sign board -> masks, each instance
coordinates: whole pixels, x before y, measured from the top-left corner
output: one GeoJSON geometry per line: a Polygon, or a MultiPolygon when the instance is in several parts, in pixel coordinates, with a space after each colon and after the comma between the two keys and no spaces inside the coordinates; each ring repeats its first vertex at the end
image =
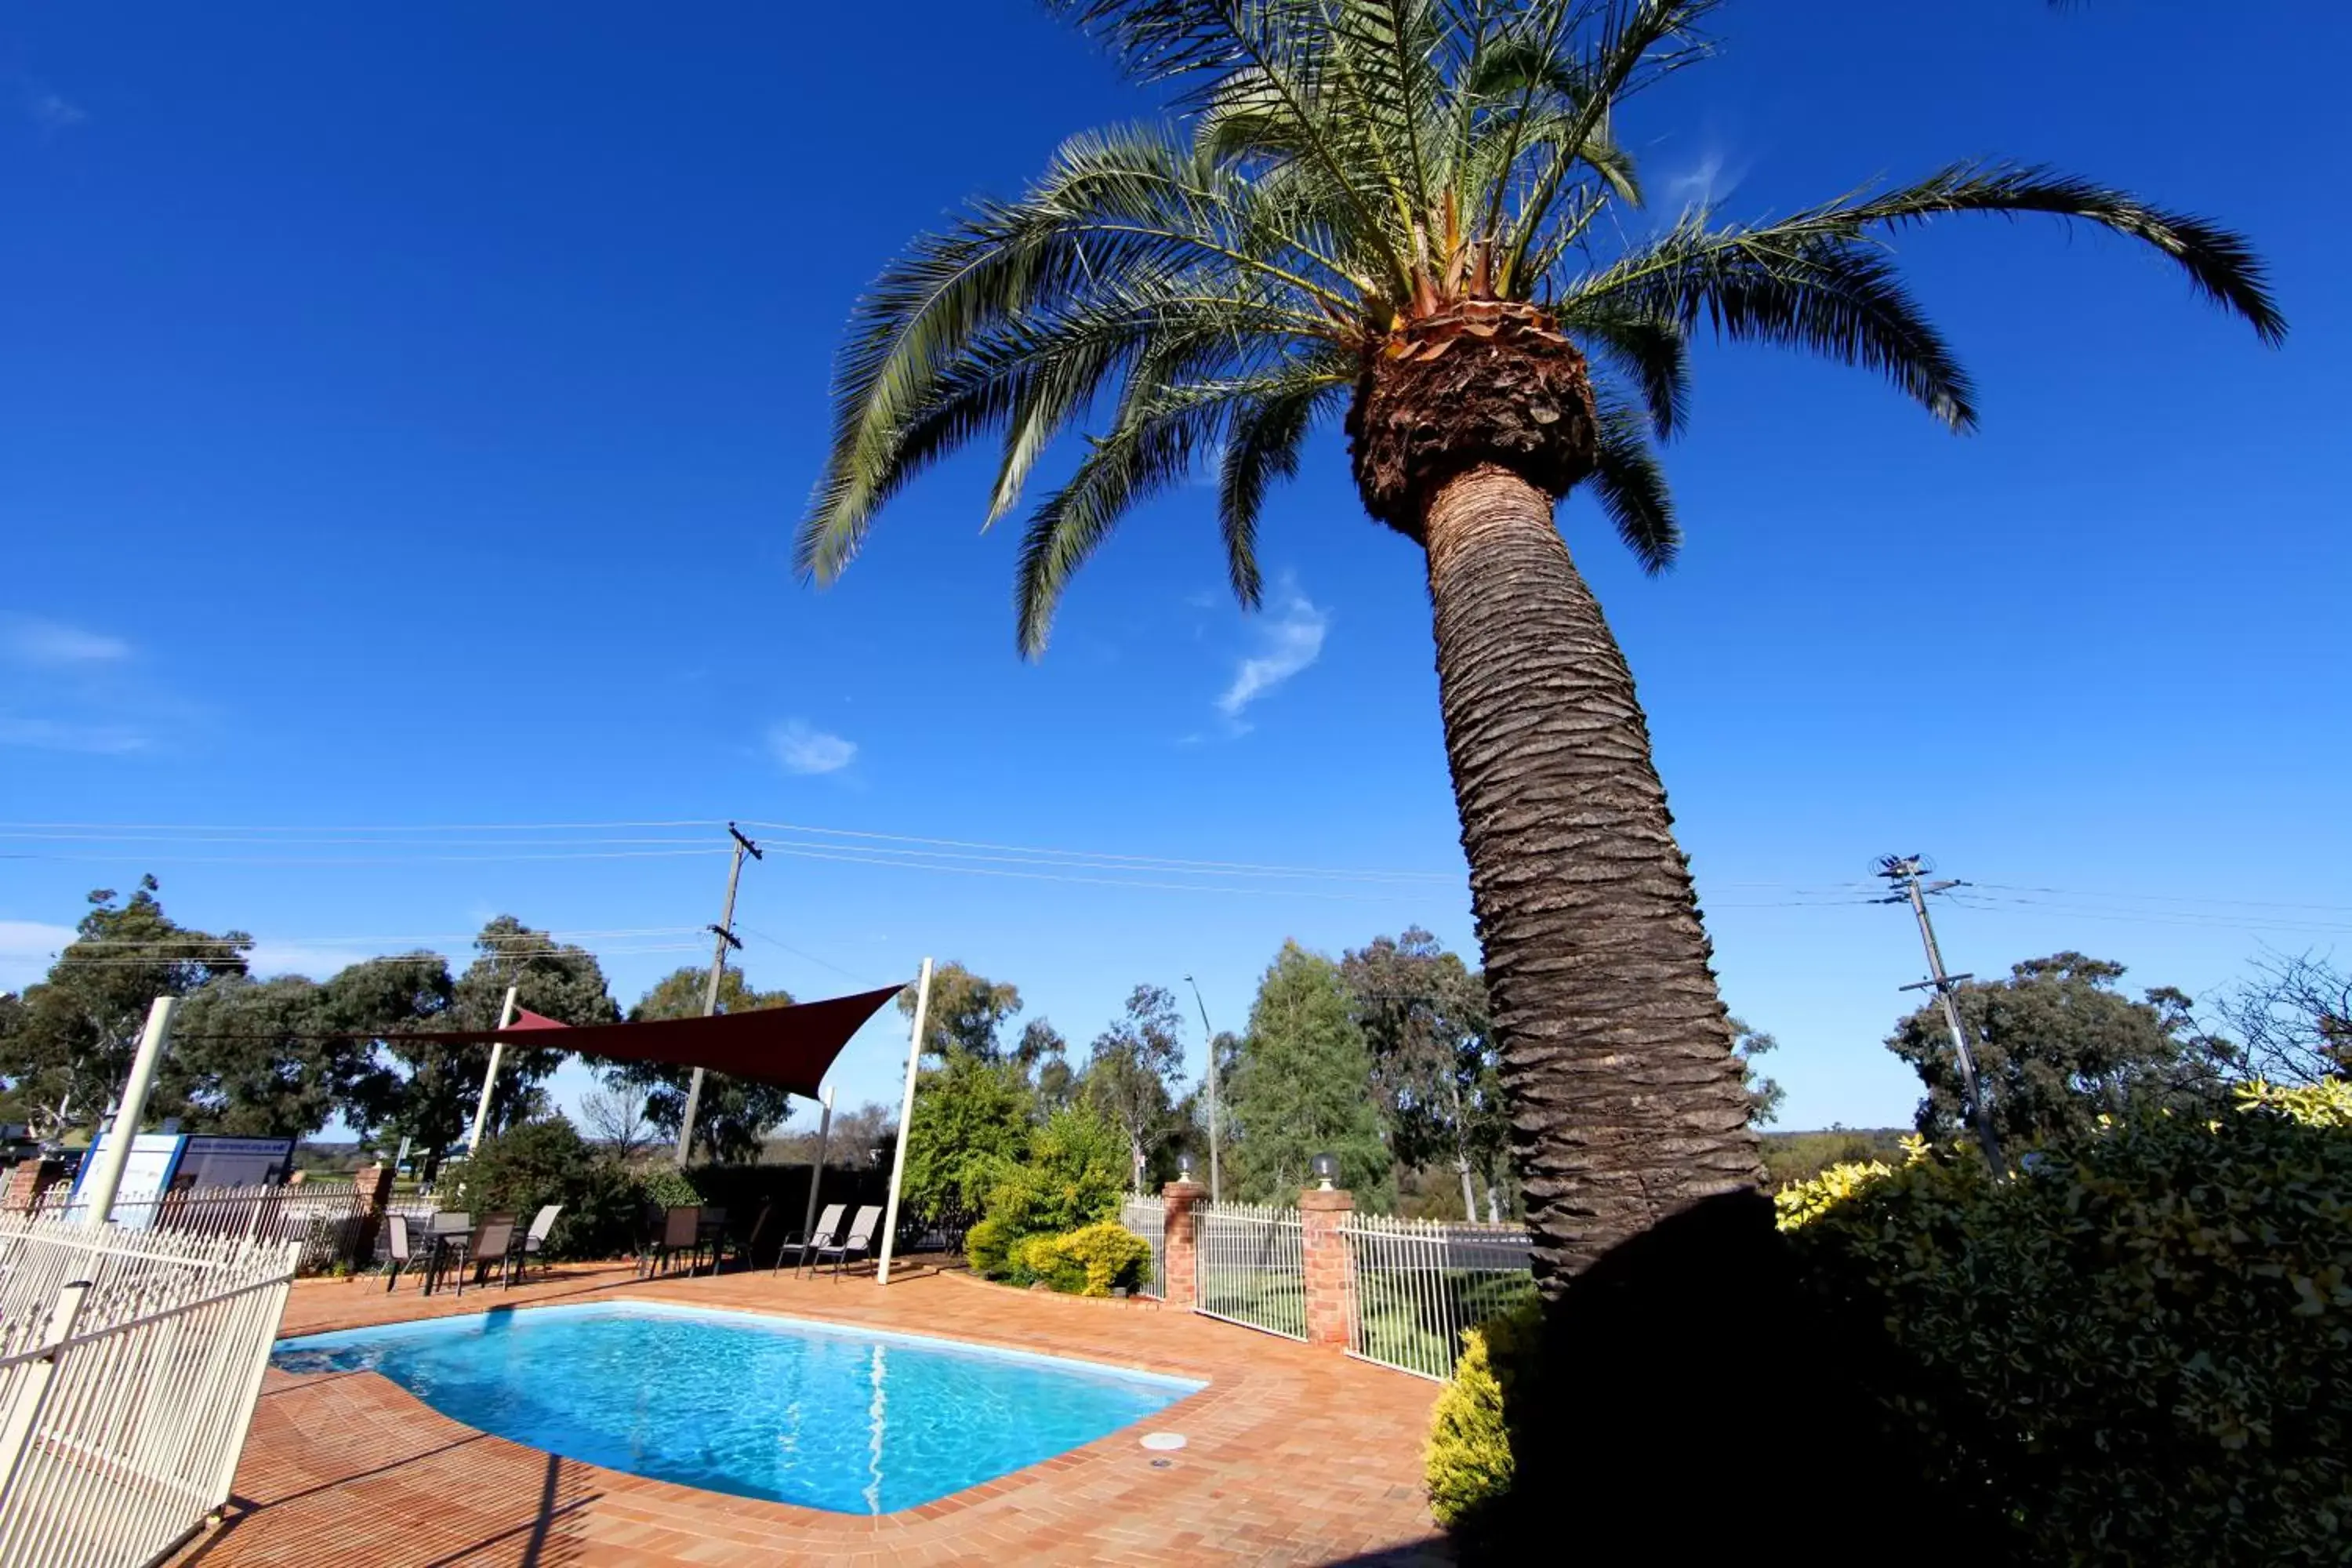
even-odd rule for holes
{"type": "MultiPolygon", "coordinates": [[[[194,1186],[253,1186],[280,1183],[291,1166],[294,1140],[288,1138],[243,1138],[152,1133],[134,1135],[124,1166],[112,1220],[128,1228],[146,1228],[153,1223],[159,1194],[194,1186]]],[[[67,1212],[75,1218],[89,1217],[79,1197],[84,1182],[99,1164],[99,1155],[116,1134],[109,1128],[93,1145],[75,1176],[75,1200],[67,1212]]]]}

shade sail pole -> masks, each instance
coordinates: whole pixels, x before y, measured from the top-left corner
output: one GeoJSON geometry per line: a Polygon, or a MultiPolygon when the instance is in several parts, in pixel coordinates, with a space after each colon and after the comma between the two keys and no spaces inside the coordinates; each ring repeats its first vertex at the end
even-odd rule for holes
{"type": "Polygon", "coordinates": [[[104,1225],[109,1219],[162,1058],[169,1041],[178,998],[167,995],[154,998],[137,1051],[118,1102],[110,1130],[97,1151],[97,1163],[84,1190],[85,1222],[91,1225],[104,1225]]]}
{"type": "Polygon", "coordinates": [[[932,973],[932,960],[927,956],[921,963],[896,1143],[877,1278],[877,1284],[887,1284],[893,1254],[919,1057],[927,1022],[929,994],[932,973]]]}
{"type": "Polygon", "coordinates": [[[812,1176],[801,1237],[804,1243],[812,1241],[829,1139],[830,1121],[835,1103],[835,1089],[825,1085],[821,1094],[822,1115],[819,1142],[812,1168],[812,1176]]]}
{"type": "MultiPolygon", "coordinates": [[[[468,1160],[478,1153],[485,1134],[495,1083],[502,1057],[503,1041],[493,1040],[488,1066],[483,1080],[468,1142],[468,1160]]],[[[518,1005],[518,986],[510,985],[506,991],[498,1027],[503,1031],[512,1024],[518,1005]]]]}

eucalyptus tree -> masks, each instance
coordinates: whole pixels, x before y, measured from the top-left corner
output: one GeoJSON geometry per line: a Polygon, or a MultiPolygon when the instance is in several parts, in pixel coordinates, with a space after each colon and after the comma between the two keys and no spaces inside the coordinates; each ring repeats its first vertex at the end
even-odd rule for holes
{"type": "Polygon", "coordinates": [[[1633,157],[1612,134],[1623,101],[1707,57],[1706,0],[1059,0],[1136,79],[1173,94],[1167,118],[1072,137],[1018,198],[984,200],[889,263],[858,306],[836,369],[834,443],[798,539],[803,572],[830,581],[851,563],[880,508],[931,463],[985,437],[1002,443],[985,516],[1003,518],[1056,438],[1086,427],[1074,468],[1028,513],[1014,592],[1019,648],[1038,655],[1070,579],[1136,504],[1197,474],[1211,474],[1233,592],[1249,607],[1261,598],[1256,532],[1269,489],[1296,472],[1312,431],[1338,421],[1370,517],[1420,548],[1432,596],[1441,704],[1506,1088],[1546,1286],[1671,1210],[1759,1176],[1747,1092],[1630,671],[1553,519],[1557,503],[1580,489],[1645,569],[1664,571],[1683,539],[1656,448],[1685,425],[1693,332],[1801,350],[1877,374],[1955,431],[1977,423],[1974,389],[1953,351],[1904,287],[1885,241],[1892,231],[1948,213],[2078,219],[2148,245],[2268,342],[2284,331],[2249,245],[2226,228],[2042,166],[1966,163],[1751,224],[1696,206],[1664,222],[1625,216],[1643,196],[1633,157]]]}

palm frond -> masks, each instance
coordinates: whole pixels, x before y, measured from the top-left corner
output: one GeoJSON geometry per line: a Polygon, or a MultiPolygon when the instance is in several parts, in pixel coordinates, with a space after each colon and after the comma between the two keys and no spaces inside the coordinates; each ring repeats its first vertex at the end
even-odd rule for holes
{"type": "Polygon", "coordinates": [[[1311,366],[1292,365],[1253,376],[1171,386],[1125,406],[1108,434],[1090,440],[1089,449],[1066,483],[1039,504],[1025,531],[1016,577],[1015,598],[1019,645],[1025,657],[1043,652],[1061,595],[1072,577],[1124,517],[1139,502],[1187,478],[1220,445],[1234,415],[1268,398],[1295,395],[1313,373],[1311,366]]]}
{"type": "Polygon", "coordinates": [[[1671,567],[1679,553],[1682,537],[1664,471],[1644,435],[1642,412],[1605,402],[1601,405],[1594,471],[1587,482],[1619,538],[1649,574],[1657,575],[1671,567]]]}
{"type": "Polygon", "coordinates": [[[1806,349],[1839,363],[1876,371],[1944,422],[1963,430],[1976,424],[1972,384],[1949,347],[1906,291],[1886,253],[1863,243],[1811,228],[1711,228],[1696,215],[1613,266],[1575,285],[1560,313],[1570,321],[1584,309],[1678,322],[1686,330],[1705,321],[1723,338],[1806,349]]]}
{"type": "Polygon", "coordinates": [[[1318,372],[1307,364],[1293,387],[1270,393],[1238,408],[1230,422],[1220,470],[1219,517],[1232,588],[1244,608],[1257,609],[1262,598],[1262,574],[1256,562],[1255,536],[1265,498],[1274,480],[1295,477],[1302,447],[1320,405],[1339,395],[1348,384],[1344,372],[1335,366],[1318,372]]]}
{"type": "Polygon", "coordinates": [[[2037,214],[2085,221],[2150,246],[2179,266],[2197,292],[2248,322],[2263,342],[2275,346],[2284,341],[2287,324],[2270,291],[2263,260],[2242,236],[2196,216],[2158,210],[2126,193],[2038,166],[1968,163],[1950,165],[1925,179],[1873,198],[1822,211],[1864,227],[1894,227],[1946,213],[2037,214]]]}
{"type": "Polygon", "coordinates": [[[1601,362],[1640,395],[1658,440],[1670,440],[1688,423],[1689,370],[1687,334],[1682,321],[1668,313],[1644,313],[1639,307],[1605,297],[1575,300],[1562,320],[1582,342],[1591,356],[1601,362]]]}

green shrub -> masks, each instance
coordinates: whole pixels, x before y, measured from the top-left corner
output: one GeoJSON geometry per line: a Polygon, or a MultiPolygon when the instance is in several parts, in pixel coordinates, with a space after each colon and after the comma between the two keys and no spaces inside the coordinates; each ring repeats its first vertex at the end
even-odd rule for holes
{"type": "Polygon", "coordinates": [[[704,1195],[686,1173],[671,1163],[662,1163],[638,1177],[638,1187],[645,1203],[666,1208],[697,1205],[704,1202],[704,1195]]]}
{"type": "Polygon", "coordinates": [[[1424,1465],[1431,1511],[1441,1526],[1475,1540],[1513,1483],[1514,1467],[1510,1434],[1513,1394],[1527,1367],[1541,1323],[1538,1300],[1530,1295],[1502,1313],[1463,1333],[1464,1347],[1453,1375],[1433,1408],[1424,1465]]]}
{"type": "Polygon", "coordinates": [[[2278,1105],[2276,1090],[2243,1096],[2248,1109],[2216,1121],[2158,1112],[2131,1116],[2043,1151],[2034,1170],[2000,1184],[1970,1160],[1927,1160],[1870,1177],[1786,1232],[1811,1289],[1861,1333],[1882,1331],[1892,1351],[1871,1375],[1891,1442],[1912,1445],[1949,1502],[1995,1523],[2022,1563],[2337,1563],[2352,1550],[2352,1139],[2332,1119],[2341,1095],[2324,1089],[2278,1105]]]}
{"type": "Polygon", "coordinates": [[[1150,1259],[1150,1244],[1115,1221],[1104,1221],[1061,1235],[1031,1237],[1023,1243],[1023,1261],[1029,1272],[1060,1292],[1107,1298],[1115,1287],[1133,1289],[1150,1259]]]}
{"type": "Polygon", "coordinates": [[[543,1204],[561,1204],[563,1210],[548,1239],[547,1256],[555,1259],[603,1258],[628,1252],[634,1238],[644,1191],[635,1177],[602,1151],[584,1141],[568,1121],[560,1115],[512,1128],[488,1141],[463,1168],[463,1200],[472,1213],[512,1213],[526,1226],[543,1204]]]}
{"type": "Polygon", "coordinates": [[[987,1189],[983,1208],[989,1217],[1002,1220],[1011,1236],[1060,1235],[1117,1215],[1127,1176],[1127,1145],[1118,1131],[1091,1108],[1076,1106],[1061,1110],[1030,1133],[1025,1155],[1020,1162],[999,1161],[987,1189]]]}
{"type": "MultiPolygon", "coordinates": [[[[985,1216],[966,1235],[966,1259],[977,1273],[1012,1284],[1025,1285],[1043,1278],[1058,1289],[1080,1294],[1088,1289],[1088,1258],[1063,1258],[1049,1247],[1042,1267],[1032,1259],[1032,1242],[1056,1243],[1111,1221],[1118,1212],[1126,1172],[1127,1145],[1118,1131],[1092,1109],[1081,1106],[1062,1109],[1030,1133],[1024,1161],[998,1160],[987,1193],[985,1216]]],[[[1095,1248],[1118,1245],[1107,1240],[1087,1244],[1095,1248]]]]}
{"type": "Polygon", "coordinates": [[[1024,1238],[1016,1249],[1020,1266],[1018,1272],[1027,1277],[1014,1282],[1041,1281],[1056,1291],[1067,1294],[1081,1294],[1085,1282],[1084,1268],[1062,1250],[1063,1237],[1041,1235],[1024,1238]]]}
{"type": "Polygon", "coordinates": [[[1013,1244],[1022,1239],[1012,1236],[1003,1220],[988,1216],[971,1226],[966,1235],[965,1252],[967,1262],[975,1272],[992,1278],[1000,1277],[1010,1267],[1013,1244]]]}

